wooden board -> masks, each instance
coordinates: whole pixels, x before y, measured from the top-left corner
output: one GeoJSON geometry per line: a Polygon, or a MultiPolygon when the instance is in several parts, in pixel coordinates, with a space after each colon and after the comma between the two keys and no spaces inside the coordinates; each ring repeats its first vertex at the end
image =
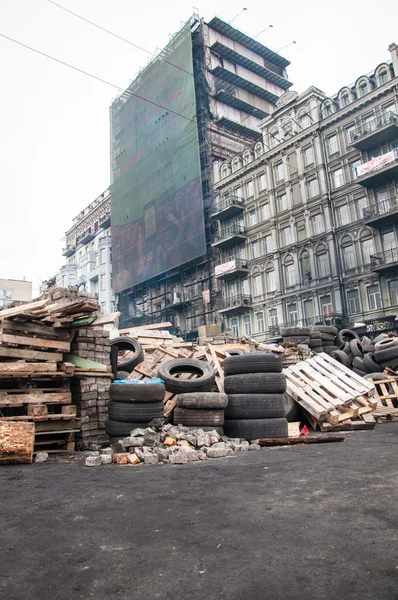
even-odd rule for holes
{"type": "Polygon", "coordinates": [[[26,313],[30,311],[34,312],[38,310],[48,306],[51,300],[47,299],[45,300],[40,300],[35,302],[29,303],[24,304],[17,307],[6,309],[0,311],[0,319],[7,318],[5,317],[13,316],[17,315],[21,313],[26,313]]]}
{"type": "Polygon", "coordinates": [[[7,344],[14,344],[20,346],[27,346],[30,348],[37,348],[52,349],[63,352],[70,352],[70,342],[67,342],[59,340],[52,340],[41,338],[19,335],[15,335],[4,333],[0,335],[0,343],[7,344]]]}
{"type": "MultiPolygon", "coordinates": [[[[170,327],[172,327],[172,323],[168,322],[162,322],[144,326],[138,326],[133,329],[138,330],[158,330],[170,327]]],[[[131,328],[125,328],[127,329],[123,329],[119,330],[119,334],[122,335],[128,335],[131,330],[131,328]]]]}
{"type": "Polygon", "coordinates": [[[64,354],[64,361],[73,364],[75,368],[75,373],[78,373],[77,369],[87,371],[100,371],[104,372],[109,371],[109,366],[93,361],[71,354],[64,354]]]}
{"type": "Polygon", "coordinates": [[[35,427],[34,423],[22,423],[11,421],[0,420],[0,464],[9,464],[32,463],[35,435],[35,427]]]}
{"type": "Polygon", "coordinates": [[[25,404],[37,403],[42,404],[71,404],[71,392],[68,391],[44,393],[40,390],[31,390],[18,394],[10,394],[6,395],[4,391],[0,391],[0,406],[19,406],[25,404]]]}
{"type": "Polygon", "coordinates": [[[56,339],[66,341],[70,341],[70,332],[63,330],[55,329],[51,326],[39,323],[26,322],[22,323],[5,319],[0,324],[0,329],[8,333],[12,332],[16,333],[20,332],[29,333],[42,337],[56,339]]]}
{"type": "Polygon", "coordinates": [[[261,445],[260,446],[290,445],[304,444],[319,443],[324,443],[337,442],[344,441],[345,437],[342,435],[315,434],[311,435],[308,435],[296,437],[280,438],[269,438],[259,439],[251,442],[261,445]]]}
{"type": "Polygon", "coordinates": [[[28,363],[24,361],[18,361],[16,362],[0,362],[0,376],[11,374],[15,374],[28,373],[32,374],[37,373],[52,373],[57,371],[57,362],[35,363],[28,363]]]}
{"type": "Polygon", "coordinates": [[[62,353],[40,351],[38,350],[33,350],[18,348],[12,348],[0,346],[0,357],[13,358],[19,358],[28,360],[45,361],[50,361],[62,362],[62,353]]]}

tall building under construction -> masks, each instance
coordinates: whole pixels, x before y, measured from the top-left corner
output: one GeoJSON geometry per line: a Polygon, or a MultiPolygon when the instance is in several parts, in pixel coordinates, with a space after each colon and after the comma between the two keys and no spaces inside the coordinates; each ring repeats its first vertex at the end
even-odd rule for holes
{"type": "Polygon", "coordinates": [[[113,287],[121,314],[121,326],[144,325],[149,323],[170,320],[178,332],[196,336],[198,326],[215,322],[218,288],[212,274],[211,255],[217,245],[218,232],[210,215],[217,209],[236,216],[234,230],[230,232],[232,244],[240,231],[244,208],[239,198],[226,198],[224,207],[214,207],[211,188],[218,182],[221,164],[247,149],[254,149],[262,135],[259,125],[263,119],[274,112],[277,101],[291,86],[286,74],[289,61],[216,16],[208,24],[195,13],[111,106],[111,206],[113,273],[113,287]]]}

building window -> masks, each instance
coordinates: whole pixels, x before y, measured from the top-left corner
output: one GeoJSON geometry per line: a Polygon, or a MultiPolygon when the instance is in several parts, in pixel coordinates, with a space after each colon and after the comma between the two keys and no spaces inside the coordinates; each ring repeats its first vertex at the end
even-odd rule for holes
{"type": "Polygon", "coordinates": [[[332,313],[332,308],[331,297],[330,295],[326,295],[320,298],[320,302],[321,314],[325,317],[329,317],[332,313]]]}
{"type": "Polygon", "coordinates": [[[246,336],[250,336],[251,334],[251,319],[250,315],[246,315],[244,316],[243,317],[243,321],[244,333],[246,336]]]}
{"type": "Polygon", "coordinates": [[[390,302],[391,306],[395,306],[398,305],[398,280],[393,280],[389,282],[388,287],[389,285],[389,290],[390,302]]]}
{"type": "Polygon", "coordinates": [[[274,328],[278,326],[278,322],[277,309],[269,309],[269,326],[274,328]]]}
{"type": "Polygon", "coordinates": [[[323,220],[321,214],[317,214],[312,217],[313,236],[314,235],[318,235],[324,232],[323,220]]]}
{"type": "Polygon", "coordinates": [[[269,203],[267,203],[262,206],[263,216],[263,220],[268,220],[270,217],[270,208],[269,203]]]}
{"type": "Polygon", "coordinates": [[[303,160],[305,167],[314,163],[314,151],[312,146],[310,146],[304,149],[303,150],[303,160]]]}
{"type": "Polygon", "coordinates": [[[342,226],[350,223],[350,219],[349,208],[348,204],[340,206],[337,210],[338,218],[339,225],[342,226]]]}
{"type": "Polygon", "coordinates": [[[241,166],[240,163],[240,159],[237,157],[235,157],[232,161],[232,171],[233,173],[239,170],[241,166]]]}
{"type": "Polygon", "coordinates": [[[283,164],[282,162],[276,165],[275,166],[275,171],[276,181],[282,181],[284,178],[283,168],[283,164]]]}
{"type": "Polygon", "coordinates": [[[328,256],[327,252],[324,252],[324,253],[317,255],[317,261],[318,277],[321,278],[329,276],[329,263],[328,256]]]}
{"type": "Polygon", "coordinates": [[[299,117],[299,122],[301,129],[305,129],[309,127],[310,125],[310,119],[308,114],[304,114],[299,117]]]}
{"type": "Polygon", "coordinates": [[[253,180],[250,180],[245,183],[246,193],[246,198],[249,198],[254,196],[254,187],[253,180]]]}
{"type": "Polygon", "coordinates": [[[319,191],[318,182],[316,178],[313,179],[307,182],[308,196],[309,198],[313,198],[319,194],[319,191]]]}
{"type": "Polygon", "coordinates": [[[362,164],[360,159],[358,159],[350,163],[351,178],[353,181],[358,177],[357,174],[357,168],[362,164]]]}
{"type": "Polygon", "coordinates": [[[229,170],[227,165],[223,165],[221,168],[221,179],[223,179],[227,177],[229,173],[229,170]]]}
{"type": "Polygon", "coordinates": [[[263,332],[265,328],[264,325],[264,316],[262,311],[260,312],[255,313],[256,321],[256,330],[258,333],[263,332]]]}
{"type": "Polygon", "coordinates": [[[267,254],[272,252],[273,251],[272,246],[272,236],[270,235],[268,235],[264,237],[264,239],[265,253],[267,254]]]}
{"type": "Polygon", "coordinates": [[[334,135],[327,138],[328,155],[332,155],[339,152],[338,140],[337,135],[334,135]]]}
{"type": "Polygon", "coordinates": [[[343,247],[342,252],[343,250],[343,256],[344,266],[346,270],[350,270],[355,268],[356,266],[355,255],[354,246],[351,245],[343,247]]]}
{"type": "Polygon", "coordinates": [[[355,314],[360,313],[361,308],[360,307],[360,302],[359,291],[360,290],[356,289],[347,292],[347,296],[348,304],[349,314],[355,314]]]}
{"type": "Polygon", "coordinates": [[[105,274],[101,274],[100,277],[100,289],[101,291],[105,291],[106,289],[106,276],[105,274]]]}
{"type": "Polygon", "coordinates": [[[287,196],[286,194],[282,194],[277,197],[278,198],[278,202],[279,212],[283,212],[283,211],[287,210],[287,196]]]}
{"type": "Polygon", "coordinates": [[[248,163],[252,162],[252,157],[251,153],[247,151],[247,152],[244,153],[243,158],[243,163],[246,164],[250,164],[248,163]]]}
{"type": "Polygon", "coordinates": [[[254,259],[259,257],[260,255],[260,251],[259,242],[258,240],[251,242],[252,254],[252,258],[254,259]]]}
{"type": "Polygon", "coordinates": [[[275,129],[269,132],[269,147],[272,148],[276,146],[279,142],[278,135],[278,131],[279,130],[275,129]]]}
{"type": "Polygon", "coordinates": [[[351,125],[345,129],[346,136],[348,144],[350,146],[353,140],[353,136],[356,131],[356,129],[355,125],[351,125]]]}
{"type": "Polygon", "coordinates": [[[364,265],[368,265],[372,262],[370,256],[375,253],[374,252],[374,246],[373,241],[372,239],[369,239],[362,241],[362,252],[364,265]]]}
{"type": "Polygon", "coordinates": [[[326,116],[330,116],[331,115],[333,111],[332,110],[332,106],[330,104],[326,104],[325,107],[325,114],[326,116]]]}
{"type": "Polygon", "coordinates": [[[291,325],[296,324],[298,321],[298,316],[297,307],[296,303],[292,303],[287,305],[287,315],[288,323],[291,325]]]}
{"type": "Polygon", "coordinates": [[[340,168],[333,171],[332,172],[333,182],[335,190],[336,189],[344,185],[344,181],[343,170],[344,169],[340,168]]]}
{"type": "Polygon", "coordinates": [[[295,271],[295,267],[294,264],[288,264],[286,265],[285,266],[285,277],[286,285],[287,287],[291,287],[295,285],[296,283],[295,271]]]}
{"type": "Polygon", "coordinates": [[[356,205],[357,215],[357,219],[362,219],[365,217],[364,210],[365,210],[369,207],[368,200],[366,197],[357,200],[356,205]]]}
{"type": "Polygon", "coordinates": [[[381,308],[381,298],[380,293],[379,286],[380,285],[377,284],[367,287],[367,291],[369,310],[376,310],[381,308]]]}
{"type": "Polygon", "coordinates": [[[359,86],[359,96],[362,97],[367,94],[367,84],[365,83],[359,86]]]}
{"type": "Polygon", "coordinates": [[[381,71],[379,75],[380,85],[382,85],[388,81],[388,76],[387,71],[381,71]]]}
{"type": "Polygon", "coordinates": [[[233,334],[237,337],[239,337],[239,329],[238,324],[238,320],[235,316],[235,318],[231,319],[231,330],[233,334]]]}
{"type": "Polygon", "coordinates": [[[286,246],[292,243],[291,230],[290,226],[289,226],[282,229],[283,245],[286,246]]]}
{"type": "Polygon", "coordinates": [[[257,223],[257,219],[256,210],[254,209],[250,211],[249,212],[249,226],[253,226],[257,223]]]}
{"type": "Polygon", "coordinates": [[[255,158],[259,158],[262,155],[263,151],[263,147],[261,143],[257,143],[259,144],[256,144],[254,151],[255,158]]]}
{"type": "Polygon", "coordinates": [[[105,248],[101,248],[100,251],[100,264],[105,264],[106,260],[106,250],[105,248]]]}
{"type": "Polygon", "coordinates": [[[267,291],[268,293],[272,292],[276,290],[276,286],[275,271],[271,270],[266,272],[266,281],[267,291]]]}
{"type": "Polygon", "coordinates": [[[254,276],[252,280],[253,286],[253,296],[258,296],[262,295],[263,290],[262,289],[262,282],[261,275],[259,274],[254,276]]]}
{"type": "Polygon", "coordinates": [[[343,95],[341,98],[342,103],[342,107],[344,107],[348,106],[349,102],[349,96],[347,95],[343,95]]]}
{"type": "Polygon", "coordinates": [[[258,178],[258,188],[260,192],[265,190],[266,188],[266,177],[265,173],[262,173],[258,178]]]}

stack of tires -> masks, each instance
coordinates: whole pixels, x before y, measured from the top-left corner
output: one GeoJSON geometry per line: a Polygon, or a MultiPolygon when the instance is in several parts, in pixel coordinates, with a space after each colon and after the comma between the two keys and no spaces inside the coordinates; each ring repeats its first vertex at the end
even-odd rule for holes
{"type": "Polygon", "coordinates": [[[105,430],[108,436],[119,439],[129,435],[132,430],[136,428],[145,428],[154,419],[163,417],[163,403],[165,392],[165,387],[163,383],[142,382],[138,383],[131,382],[111,383],[110,390],[110,401],[108,405],[108,419],[105,424],[105,430]]]}
{"type": "Polygon", "coordinates": [[[167,391],[178,395],[177,400],[177,406],[174,410],[173,421],[175,425],[181,424],[190,428],[209,430],[216,429],[221,434],[224,423],[224,411],[227,401],[226,395],[213,391],[215,380],[215,372],[213,367],[207,363],[193,359],[175,359],[160,365],[157,376],[163,380],[167,391]],[[191,378],[185,378],[186,374],[196,376],[191,378]]]}
{"type": "Polygon", "coordinates": [[[225,410],[224,432],[228,436],[234,438],[243,438],[249,441],[260,438],[288,438],[288,423],[286,417],[286,403],[284,395],[286,388],[286,378],[282,371],[282,361],[280,357],[275,355],[257,352],[238,356],[229,356],[224,361],[224,368],[225,378],[224,383],[225,391],[228,396],[228,404],[225,410]]]}
{"type": "Polygon", "coordinates": [[[281,329],[281,335],[283,338],[283,342],[286,343],[303,344],[309,345],[310,339],[310,328],[304,327],[286,327],[281,329]]]}
{"type": "Polygon", "coordinates": [[[390,337],[386,334],[381,334],[372,340],[365,335],[360,339],[357,333],[348,329],[343,329],[337,334],[336,341],[340,344],[338,350],[332,352],[331,356],[346,367],[350,368],[357,374],[364,377],[369,377],[383,372],[385,367],[389,367],[393,369],[398,368],[398,337],[390,337]]]}
{"type": "Polygon", "coordinates": [[[338,333],[338,329],[333,326],[318,325],[320,326],[313,326],[310,335],[310,347],[312,351],[317,353],[324,352],[330,355],[333,351],[338,350],[338,345],[336,345],[336,337],[338,333]]]}

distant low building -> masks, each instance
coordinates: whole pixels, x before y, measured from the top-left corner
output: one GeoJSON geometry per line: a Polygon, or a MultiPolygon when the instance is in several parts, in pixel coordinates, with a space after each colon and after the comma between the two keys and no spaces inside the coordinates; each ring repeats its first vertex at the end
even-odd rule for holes
{"type": "Polygon", "coordinates": [[[30,302],[32,299],[32,282],[24,280],[4,279],[0,279],[0,307],[8,305],[12,303],[19,303],[30,302]]]}

